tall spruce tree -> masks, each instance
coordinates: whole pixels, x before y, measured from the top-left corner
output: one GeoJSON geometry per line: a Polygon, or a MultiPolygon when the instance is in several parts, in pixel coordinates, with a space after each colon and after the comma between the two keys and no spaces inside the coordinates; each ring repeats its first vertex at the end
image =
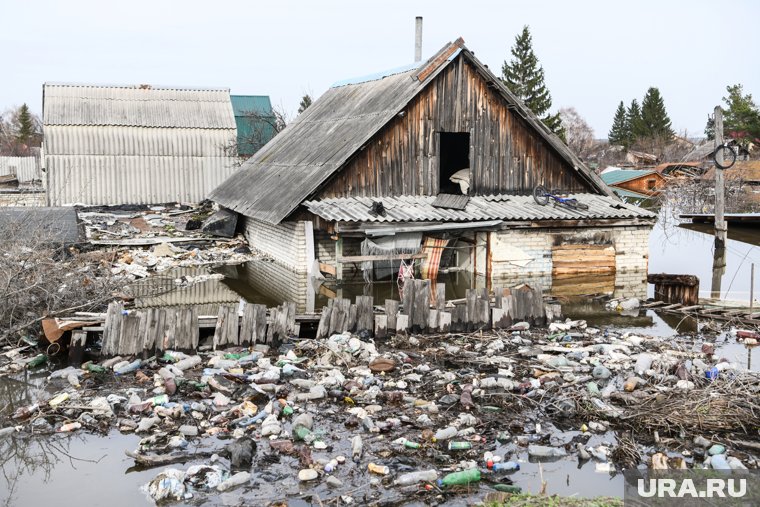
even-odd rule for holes
{"type": "Polygon", "coordinates": [[[532,47],[532,38],[527,24],[516,38],[511,50],[512,58],[508,63],[505,59],[502,69],[502,81],[512,92],[525,103],[528,108],[553,132],[561,136],[563,135],[561,121],[559,113],[551,115],[549,111],[552,104],[551,96],[545,85],[544,68],[540,65],[532,47]]]}
{"type": "Polygon", "coordinates": [[[650,87],[647,91],[642,102],[641,113],[641,120],[643,131],[643,137],[655,141],[670,141],[675,134],[672,128],[671,121],[666,113],[664,102],[657,87],[650,87]]]}
{"type": "Polygon", "coordinates": [[[627,147],[629,147],[645,135],[641,115],[641,110],[637,100],[633,99],[626,113],[626,125],[625,130],[627,138],[627,147]]]}
{"type": "Polygon", "coordinates": [[[731,136],[732,138],[741,139],[746,143],[760,139],[760,110],[753,100],[751,94],[743,94],[743,86],[740,84],[731,86],[727,86],[728,97],[722,97],[725,104],[724,111],[724,133],[731,136]]]}
{"type": "Polygon", "coordinates": [[[36,133],[36,127],[31,113],[27,105],[25,103],[19,108],[16,119],[16,129],[15,136],[17,142],[24,145],[28,145],[36,133]]]}
{"type": "Polygon", "coordinates": [[[608,134],[608,140],[611,145],[622,145],[626,147],[628,146],[629,138],[626,122],[626,110],[623,101],[620,101],[614,117],[612,127],[608,134]]]}

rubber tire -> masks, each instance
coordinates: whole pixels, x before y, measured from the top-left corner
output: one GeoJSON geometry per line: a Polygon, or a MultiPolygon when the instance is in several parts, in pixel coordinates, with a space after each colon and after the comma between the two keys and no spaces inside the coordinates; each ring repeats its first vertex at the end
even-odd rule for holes
{"type": "Polygon", "coordinates": [[[549,200],[548,193],[547,189],[543,185],[539,185],[534,188],[533,193],[533,197],[536,203],[542,206],[547,205],[549,200]]]}
{"type": "Polygon", "coordinates": [[[721,169],[727,169],[731,167],[735,164],[737,156],[736,151],[731,147],[722,145],[713,152],[713,160],[716,166],[721,169]],[[719,152],[723,154],[723,162],[722,164],[718,162],[718,154],[719,152]]]}

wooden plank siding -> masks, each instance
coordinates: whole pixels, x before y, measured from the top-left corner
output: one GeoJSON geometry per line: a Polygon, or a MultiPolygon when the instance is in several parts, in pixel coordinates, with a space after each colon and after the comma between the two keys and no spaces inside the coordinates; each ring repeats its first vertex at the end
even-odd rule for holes
{"type": "Polygon", "coordinates": [[[319,194],[320,198],[395,195],[436,195],[439,191],[439,132],[470,132],[471,195],[485,195],[501,193],[530,193],[537,184],[577,192],[597,192],[581,179],[573,168],[502,98],[476,70],[470,62],[459,56],[459,61],[449,66],[427,85],[405,108],[403,116],[397,116],[370,140],[327,184],[319,194]]]}

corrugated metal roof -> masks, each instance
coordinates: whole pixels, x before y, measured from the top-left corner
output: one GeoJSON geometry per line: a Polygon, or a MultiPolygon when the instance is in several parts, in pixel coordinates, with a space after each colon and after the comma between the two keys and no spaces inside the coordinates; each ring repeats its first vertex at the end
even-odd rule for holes
{"type": "Polygon", "coordinates": [[[235,129],[235,122],[228,89],[185,89],[152,87],[145,85],[104,86],[100,85],[80,85],[45,83],[43,87],[43,125],[99,125],[215,129],[235,129]]]}
{"type": "Polygon", "coordinates": [[[574,194],[578,201],[589,206],[588,210],[578,209],[560,205],[550,205],[542,206],[536,203],[532,196],[503,195],[493,196],[472,196],[464,210],[436,208],[432,205],[436,196],[365,197],[332,198],[315,201],[306,201],[304,204],[309,211],[327,220],[349,222],[408,222],[431,221],[454,222],[500,220],[531,221],[552,220],[617,219],[643,218],[656,219],[655,214],[630,204],[625,204],[614,198],[592,194],[574,194]],[[385,216],[374,216],[369,211],[374,201],[381,201],[386,211],[385,216]]]}
{"type": "Polygon", "coordinates": [[[454,209],[461,210],[465,209],[466,206],[469,201],[469,196],[465,195],[443,194],[438,194],[432,204],[433,207],[454,209]]]}
{"type": "Polygon", "coordinates": [[[45,84],[44,88],[43,119],[45,155],[44,162],[47,173],[48,199],[51,205],[82,203],[95,205],[108,204],[148,204],[172,202],[197,202],[206,198],[209,191],[230,176],[236,168],[236,161],[224,150],[235,142],[236,128],[228,89],[205,90],[79,85],[63,85],[45,84]]]}
{"type": "Polygon", "coordinates": [[[602,180],[608,185],[614,185],[649,175],[657,172],[653,170],[640,170],[620,169],[618,170],[604,172],[601,176],[602,180]]]}
{"type": "Polygon", "coordinates": [[[234,116],[244,116],[252,112],[263,114],[271,115],[272,111],[270,96],[244,95],[230,95],[234,116]]]}
{"type": "Polygon", "coordinates": [[[369,81],[352,80],[328,90],[282,132],[244,164],[239,172],[212,191],[209,198],[244,215],[271,223],[279,223],[289,215],[306,199],[310,196],[416,96],[437,75],[460,55],[464,55],[517,112],[585,179],[602,193],[613,195],[606,185],[577,158],[557,136],[553,134],[483,65],[464,47],[461,40],[446,45],[435,55],[418,67],[396,73],[384,73],[369,81]],[[420,69],[429,70],[428,64],[439,61],[445,56],[445,60],[422,80],[414,79],[420,69]]]}

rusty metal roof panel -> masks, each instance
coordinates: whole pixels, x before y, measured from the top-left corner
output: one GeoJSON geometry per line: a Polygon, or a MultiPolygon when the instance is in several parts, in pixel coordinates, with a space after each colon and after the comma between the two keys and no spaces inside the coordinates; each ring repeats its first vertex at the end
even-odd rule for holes
{"type": "Polygon", "coordinates": [[[622,203],[614,198],[592,194],[577,194],[572,196],[588,206],[587,210],[561,205],[539,205],[529,196],[472,196],[463,210],[440,208],[433,205],[437,198],[433,196],[406,196],[365,198],[357,197],[332,198],[305,202],[304,204],[308,210],[326,220],[348,222],[419,222],[423,221],[452,222],[500,220],[521,221],[607,219],[632,219],[637,218],[654,219],[655,215],[648,211],[629,204],[622,203]],[[386,212],[385,216],[375,216],[369,212],[373,202],[381,202],[386,212]]]}

